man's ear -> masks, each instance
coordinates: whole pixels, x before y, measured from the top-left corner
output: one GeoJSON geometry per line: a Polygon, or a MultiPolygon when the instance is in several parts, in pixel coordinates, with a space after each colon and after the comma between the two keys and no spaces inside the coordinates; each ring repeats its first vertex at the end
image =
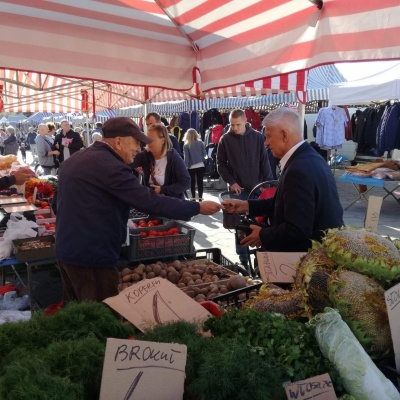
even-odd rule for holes
{"type": "Polygon", "coordinates": [[[284,142],[288,142],[288,132],[286,130],[282,129],[281,131],[283,139],[284,142]]]}

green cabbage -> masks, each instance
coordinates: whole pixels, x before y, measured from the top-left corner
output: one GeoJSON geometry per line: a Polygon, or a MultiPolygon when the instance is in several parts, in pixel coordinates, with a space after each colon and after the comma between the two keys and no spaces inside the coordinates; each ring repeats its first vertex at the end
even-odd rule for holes
{"type": "Polygon", "coordinates": [[[332,362],[342,378],[344,386],[347,392],[358,400],[400,400],[400,394],[395,387],[382,373],[376,366],[336,310],[326,308],[324,313],[319,314],[310,322],[315,328],[315,334],[321,350],[324,356],[332,362]]]}

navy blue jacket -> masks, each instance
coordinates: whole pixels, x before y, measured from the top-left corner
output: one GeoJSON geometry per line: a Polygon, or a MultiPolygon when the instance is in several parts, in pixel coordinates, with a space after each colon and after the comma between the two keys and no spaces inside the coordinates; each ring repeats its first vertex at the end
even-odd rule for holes
{"type": "MultiPolygon", "coordinates": [[[[177,153],[175,149],[171,149],[167,151],[167,164],[165,174],[165,180],[164,185],[161,186],[161,193],[167,196],[183,199],[185,197],[185,193],[190,187],[190,176],[187,170],[184,162],[181,156],[177,153]]],[[[144,150],[136,155],[131,167],[134,168],[142,167],[145,185],[149,186],[150,182],[150,166],[152,162],[154,166],[155,160],[153,154],[146,150],[144,150]]]]}
{"type": "Polygon", "coordinates": [[[275,196],[269,199],[255,200],[249,200],[249,216],[255,216],[264,215],[270,219],[271,226],[260,230],[260,239],[263,247],[266,251],[289,252],[306,252],[311,246],[311,239],[320,241],[324,231],[330,228],[337,228],[343,226],[343,209],[339,199],[336,183],[332,173],[326,162],[306,141],[298,148],[289,159],[280,178],[275,196]]]}
{"type": "Polygon", "coordinates": [[[91,146],[78,152],[63,162],[59,170],[58,187],[56,197],[56,206],[57,222],[55,252],[58,259],[65,263],[74,265],[92,267],[115,267],[119,258],[121,246],[126,241],[127,231],[127,225],[130,207],[146,213],[173,219],[188,220],[193,216],[198,214],[200,209],[199,203],[181,200],[158,195],[151,189],[141,185],[129,166],[123,163],[122,159],[105,143],[96,142],[91,146]]]}

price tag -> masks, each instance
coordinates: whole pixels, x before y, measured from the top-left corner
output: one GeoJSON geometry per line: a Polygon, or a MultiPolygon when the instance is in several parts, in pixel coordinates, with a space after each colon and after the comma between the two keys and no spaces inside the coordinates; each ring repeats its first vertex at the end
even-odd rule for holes
{"type": "Polygon", "coordinates": [[[385,292],[385,298],[388,315],[392,338],[395,355],[396,367],[397,371],[400,371],[400,283],[386,291],[385,292]]]}
{"type": "Polygon", "coordinates": [[[104,302],[111,307],[139,329],[143,331],[153,325],[174,321],[184,320],[189,322],[202,321],[208,318],[211,314],[202,306],[176,286],[166,279],[160,278],[152,278],[143,280],[125,289],[116,296],[105,299],[104,302]]]}
{"type": "Polygon", "coordinates": [[[364,226],[367,231],[376,233],[378,229],[378,225],[381,207],[382,207],[383,198],[382,197],[374,196],[370,195],[368,199],[368,203],[366,217],[365,216],[364,226]]]}
{"type": "Polygon", "coordinates": [[[330,377],[328,373],[321,375],[304,380],[291,383],[284,384],[285,392],[288,400],[296,399],[297,400],[307,400],[311,399],[316,400],[337,400],[337,398],[330,377]]]}
{"type": "Polygon", "coordinates": [[[302,252],[257,252],[257,259],[262,280],[267,283],[293,283],[296,272],[296,264],[299,262],[300,258],[306,254],[302,252]]]}
{"type": "Polygon", "coordinates": [[[183,398],[186,360],[187,356],[187,346],[173,343],[159,343],[135,340],[127,340],[108,338],[103,367],[103,372],[100,395],[100,400],[121,400],[125,399],[146,400],[174,400],[183,398]]]}

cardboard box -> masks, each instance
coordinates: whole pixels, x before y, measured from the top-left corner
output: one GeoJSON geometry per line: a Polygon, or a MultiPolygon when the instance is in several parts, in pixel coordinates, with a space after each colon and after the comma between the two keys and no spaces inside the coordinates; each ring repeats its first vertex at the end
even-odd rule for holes
{"type": "Polygon", "coordinates": [[[51,235],[45,236],[30,238],[13,240],[15,256],[18,261],[23,262],[51,258],[55,257],[55,248],[54,250],[55,237],[51,235]],[[46,247],[41,247],[24,250],[21,249],[20,246],[27,243],[36,243],[45,242],[50,245],[46,247]]]}

